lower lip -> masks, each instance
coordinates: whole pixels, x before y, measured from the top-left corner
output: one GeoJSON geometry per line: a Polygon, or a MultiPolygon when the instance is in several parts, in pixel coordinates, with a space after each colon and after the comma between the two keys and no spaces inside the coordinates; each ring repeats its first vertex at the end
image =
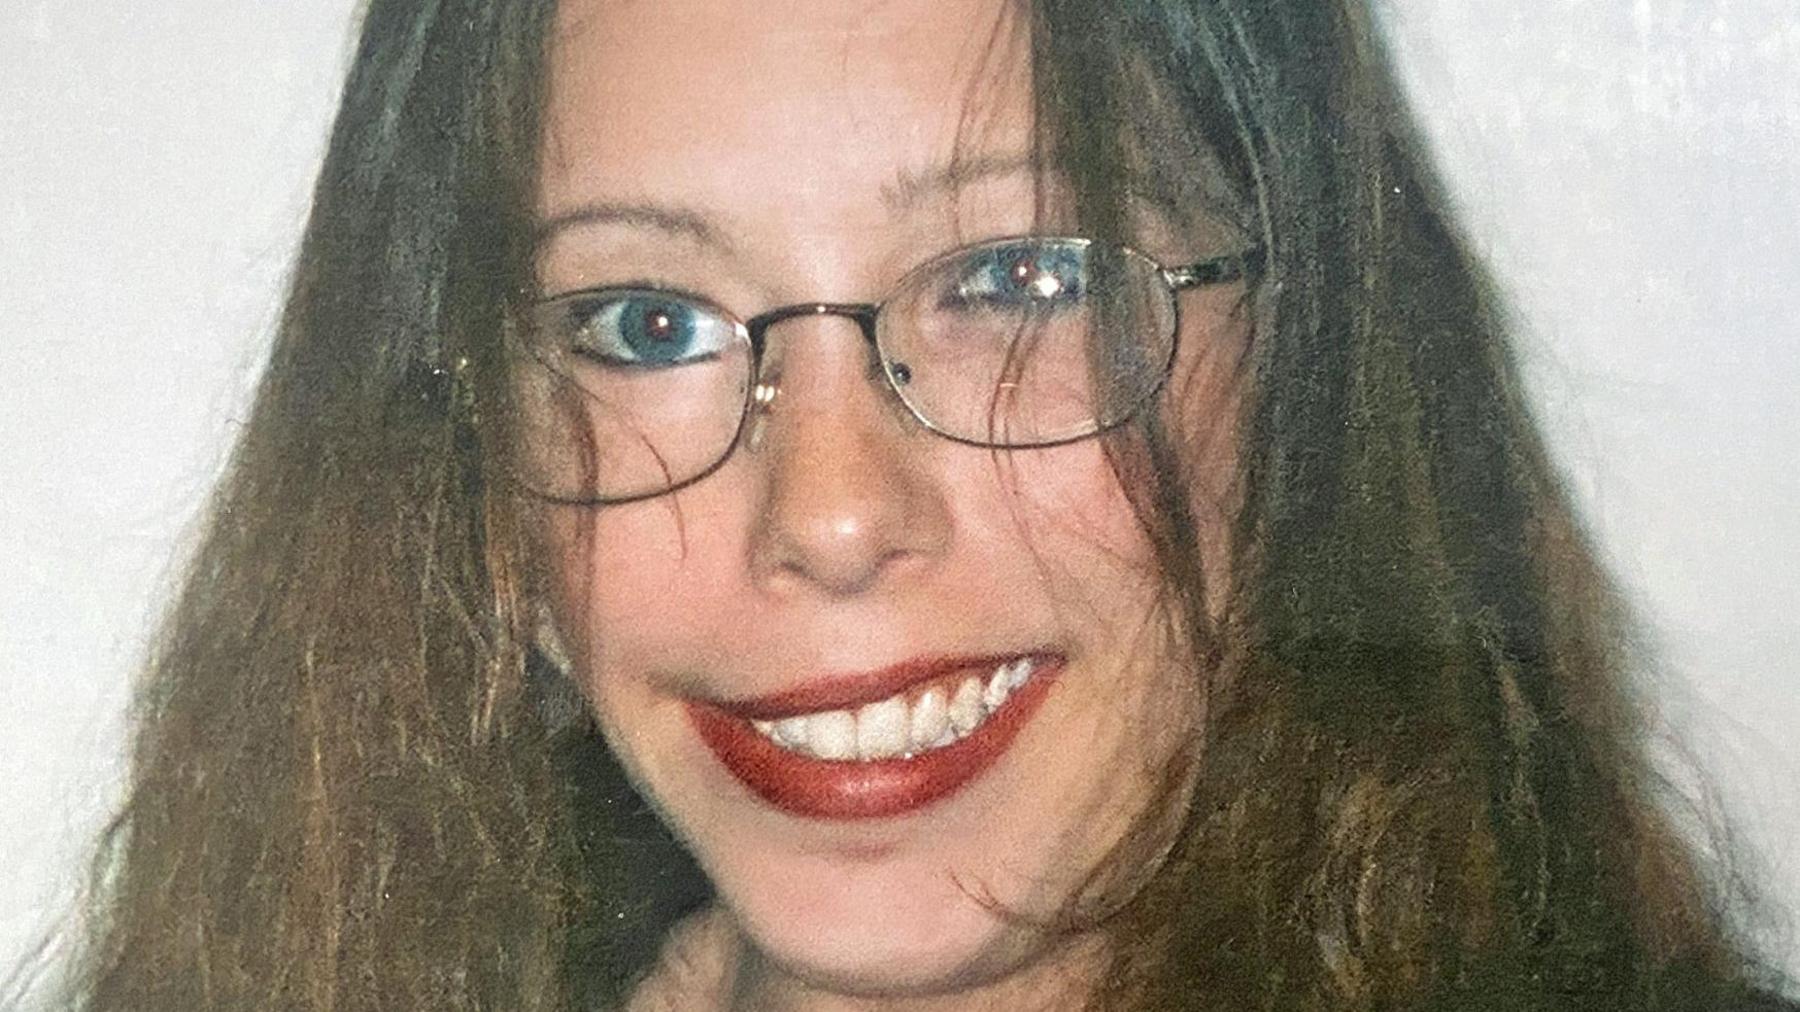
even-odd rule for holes
{"type": "Polygon", "coordinates": [[[891,817],[910,813],[952,795],[990,768],[1001,757],[1047,696],[1062,660],[1041,661],[1030,679],[972,734],[949,745],[913,757],[866,761],[835,761],[818,759],[781,748],[753,728],[747,721],[705,703],[689,702],[687,708],[691,723],[716,757],[747,788],[774,807],[800,817],[843,820],[891,817]]]}

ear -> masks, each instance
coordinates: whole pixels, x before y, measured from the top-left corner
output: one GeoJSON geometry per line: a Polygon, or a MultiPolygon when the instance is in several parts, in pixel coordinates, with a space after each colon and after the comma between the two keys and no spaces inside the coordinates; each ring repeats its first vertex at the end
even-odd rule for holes
{"type": "Polygon", "coordinates": [[[572,661],[564,639],[557,625],[551,608],[547,604],[539,602],[533,609],[534,616],[531,643],[532,648],[543,655],[544,659],[566,678],[572,672],[572,661]]]}

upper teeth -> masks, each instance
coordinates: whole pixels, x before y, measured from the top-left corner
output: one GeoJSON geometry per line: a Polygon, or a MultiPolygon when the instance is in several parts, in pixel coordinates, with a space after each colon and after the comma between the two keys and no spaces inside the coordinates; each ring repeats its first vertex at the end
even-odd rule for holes
{"type": "Polygon", "coordinates": [[[1035,666],[1032,659],[1023,657],[999,665],[985,678],[969,676],[958,682],[934,684],[913,696],[915,689],[851,710],[836,710],[752,723],[757,730],[783,748],[827,760],[869,760],[908,756],[947,745],[973,732],[1030,678],[1035,666]]]}

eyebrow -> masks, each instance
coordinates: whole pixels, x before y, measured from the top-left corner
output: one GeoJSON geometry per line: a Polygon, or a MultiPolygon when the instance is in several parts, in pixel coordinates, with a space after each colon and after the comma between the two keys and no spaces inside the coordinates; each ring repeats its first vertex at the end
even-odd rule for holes
{"type": "MultiPolygon", "coordinates": [[[[534,243],[541,248],[571,229],[597,225],[617,225],[654,230],[684,236],[706,244],[724,247],[730,245],[724,230],[710,216],[696,210],[669,205],[639,202],[589,201],[547,217],[537,224],[534,243]]],[[[1038,171],[1037,160],[1023,154],[1017,155],[954,159],[928,170],[916,171],[904,168],[897,171],[893,180],[882,187],[882,201],[892,214],[904,211],[931,197],[991,178],[1038,171]]]]}
{"type": "Polygon", "coordinates": [[[969,158],[955,157],[944,163],[923,171],[900,169],[893,180],[882,187],[882,201],[892,214],[911,208],[928,199],[988,179],[1021,174],[1037,175],[1041,168],[1039,161],[1027,153],[969,158]]]}
{"type": "MultiPolygon", "coordinates": [[[[734,245],[716,220],[702,211],[671,205],[641,202],[591,201],[557,213],[537,223],[534,243],[540,250],[568,230],[595,225],[615,225],[656,230],[727,250],[734,245]]],[[[890,214],[900,214],[929,199],[986,180],[1024,174],[1036,176],[1044,169],[1040,161],[1028,153],[963,158],[959,156],[927,170],[898,169],[893,179],[882,187],[881,197],[890,214]]],[[[1176,202],[1164,187],[1134,174],[1140,195],[1149,197],[1166,212],[1177,212],[1176,202]]]]}
{"type": "MultiPolygon", "coordinates": [[[[897,214],[933,197],[990,179],[1019,175],[1039,176],[1047,170],[1044,162],[1028,153],[967,158],[957,157],[922,173],[902,168],[882,192],[883,201],[891,213],[897,214]]],[[[1123,174],[1132,193],[1172,220],[1180,221],[1190,217],[1166,173],[1157,169],[1141,170],[1126,166],[1123,174]]]]}
{"type": "Polygon", "coordinates": [[[731,245],[723,229],[710,217],[702,212],[676,206],[646,203],[591,201],[555,214],[539,222],[535,232],[535,246],[542,248],[565,232],[580,227],[610,224],[649,229],[687,237],[704,244],[723,247],[731,245]]]}

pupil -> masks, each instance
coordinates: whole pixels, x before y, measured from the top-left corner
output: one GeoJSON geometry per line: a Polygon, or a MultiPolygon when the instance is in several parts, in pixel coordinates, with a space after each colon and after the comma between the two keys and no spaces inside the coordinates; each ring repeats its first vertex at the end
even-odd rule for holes
{"type": "Polygon", "coordinates": [[[618,336],[631,356],[648,363],[673,364],[685,360],[693,353],[698,321],[696,310],[678,301],[658,301],[634,299],[624,311],[618,321],[618,336]]]}
{"type": "Polygon", "coordinates": [[[645,310],[643,317],[643,330],[646,338],[655,343],[666,343],[673,339],[675,329],[674,322],[669,312],[664,307],[652,307],[645,310]]]}
{"type": "Polygon", "coordinates": [[[1028,286],[1038,272],[1038,268],[1034,258],[1028,255],[1022,255],[1014,260],[1009,272],[1011,281],[1017,286],[1022,287],[1028,286]]]}

